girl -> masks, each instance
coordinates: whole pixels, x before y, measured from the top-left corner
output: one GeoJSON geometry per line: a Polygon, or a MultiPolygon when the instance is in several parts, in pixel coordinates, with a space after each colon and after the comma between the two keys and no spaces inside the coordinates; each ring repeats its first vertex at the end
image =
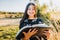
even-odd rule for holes
{"type": "MultiPolygon", "coordinates": [[[[31,27],[31,25],[43,23],[43,21],[37,17],[37,11],[36,13],[37,8],[36,10],[36,5],[33,3],[29,3],[26,8],[25,12],[21,21],[20,20],[20,24],[19,29],[20,29],[25,26],[30,25],[31,27]]],[[[40,37],[31,37],[39,31],[35,29],[37,28],[33,29],[31,32],[31,28],[27,33],[25,32],[23,32],[24,36],[25,37],[21,39],[23,40],[40,40],[42,38],[40,37]]],[[[48,35],[49,37],[49,32],[46,32],[45,35],[47,36],[48,35]]],[[[18,38],[18,40],[22,40],[20,39],[18,38]]],[[[46,38],[45,40],[47,40],[46,38]]]]}

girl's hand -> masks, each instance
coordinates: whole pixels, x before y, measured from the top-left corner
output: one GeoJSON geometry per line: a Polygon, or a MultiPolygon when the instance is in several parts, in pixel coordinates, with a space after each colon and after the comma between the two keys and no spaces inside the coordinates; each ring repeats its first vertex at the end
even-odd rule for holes
{"type": "Polygon", "coordinates": [[[23,40],[27,40],[32,36],[37,33],[38,30],[34,29],[33,28],[32,32],[30,28],[29,30],[26,34],[26,32],[23,32],[24,36],[23,40]]]}
{"type": "Polygon", "coordinates": [[[44,33],[43,33],[47,38],[45,39],[49,39],[50,35],[49,29],[48,31],[44,31],[44,33]]]}

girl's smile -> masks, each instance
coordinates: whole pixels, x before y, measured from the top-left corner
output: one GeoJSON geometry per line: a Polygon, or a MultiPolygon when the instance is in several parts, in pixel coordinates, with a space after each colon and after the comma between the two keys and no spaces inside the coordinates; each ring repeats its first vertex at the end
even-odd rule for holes
{"type": "Polygon", "coordinates": [[[27,14],[30,16],[34,16],[36,13],[35,6],[31,5],[28,7],[27,14]]]}

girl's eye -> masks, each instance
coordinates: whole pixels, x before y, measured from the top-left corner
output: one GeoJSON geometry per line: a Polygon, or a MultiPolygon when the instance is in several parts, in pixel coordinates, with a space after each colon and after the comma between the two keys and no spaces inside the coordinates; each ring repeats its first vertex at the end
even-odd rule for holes
{"type": "Polygon", "coordinates": [[[34,7],[33,10],[35,10],[34,7]]]}
{"type": "Polygon", "coordinates": [[[27,9],[30,10],[36,10],[34,9],[27,9]]]}
{"type": "Polygon", "coordinates": [[[31,8],[28,8],[28,10],[31,10],[31,8]]]}

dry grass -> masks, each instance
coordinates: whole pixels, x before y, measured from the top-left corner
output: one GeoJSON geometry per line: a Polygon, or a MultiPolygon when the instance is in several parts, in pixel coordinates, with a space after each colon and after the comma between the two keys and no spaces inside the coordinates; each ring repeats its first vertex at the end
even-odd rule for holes
{"type": "Polygon", "coordinates": [[[16,35],[16,34],[18,30],[18,26],[3,26],[5,27],[0,27],[0,40],[17,40],[15,39],[16,35]]]}
{"type": "MultiPolygon", "coordinates": [[[[15,39],[16,35],[16,34],[18,30],[18,26],[2,26],[4,27],[0,27],[0,40],[17,40],[15,39]]],[[[49,39],[47,40],[60,40],[60,32],[57,33],[57,32],[50,31],[51,34],[49,39]]]]}

